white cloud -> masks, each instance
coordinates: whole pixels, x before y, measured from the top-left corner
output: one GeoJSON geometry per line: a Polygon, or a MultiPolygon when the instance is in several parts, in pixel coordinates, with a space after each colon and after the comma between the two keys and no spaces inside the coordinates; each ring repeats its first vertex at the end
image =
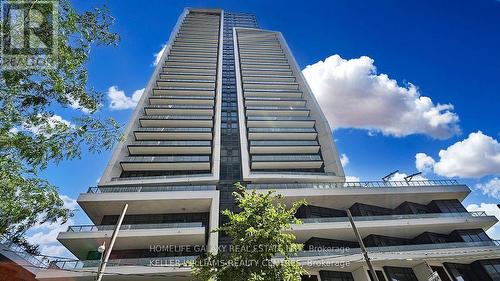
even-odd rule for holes
{"type": "MultiPolygon", "coordinates": [[[[37,224],[32,227],[27,233],[27,241],[34,245],[39,245],[40,250],[41,254],[46,255],[52,256],[73,257],[73,255],[63,246],[57,241],[57,237],[60,232],[67,231],[67,227],[75,223],[72,219],[68,219],[64,224],[60,220],[54,223],[47,222],[42,224],[37,224]]],[[[69,209],[74,210],[77,206],[76,200],[66,195],[59,195],[64,202],[64,207],[69,209]]]]}
{"type": "Polygon", "coordinates": [[[345,154],[341,154],[340,160],[343,167],[344,165],[344,167],[349,163],[349,159],[347,155],[345,154]]]}
{"type": "MultiPolygon", "coordinates": [[[[500,220],[500,210],[497,206],[496,204],[488,203],[481,203],[480,205],[474,204],[470,204],[465,208],[469,211],[484,211],[489,215],[496,216],[497,219],[500,220]]],[[[487,233],[492,239],[499,240],[500,238],[500,223],[496,223],[493,227],[488,230],[487,233]]]]}
{"type": "Polygon", "coordinates": [[[488,195],[495,198],[500,199],[500,180],[497,176],[489,181],[483,184],[479,184],[475,187],[483,192],[483,194],[488,195]]]}
{"type": "MultiPolygon", "coordinates": [[[[58,126],[62,126],[73,127],[75,126],[71,122],[64,119],[60,116],[55,114],[47,117],[45,122],[37,125],[26,123],[18,127],[14,127],[9,129],[9,133],[16,134],[20,131],[30,132],[36,135],[44,135],[48,137],[52,134],[51,130],[58,126]]],[[[42,118],[42,114],[38,114],[36,118],[42,118]]],[[[36,121],[41,121],[40,119],[36,121]]]]}
{"type": "Polygon", "coordinates": [[[435,163],[434,159],[424,153],[417,153],[415,156],[416,159],[415,162],[417,170],[418,170],[425,173],[430,172],[431,172],[435,163]]]}
{"type": "Polygon", "coordinates": [[[355,176],[345,176],[346,180],[346,182],[359,182],[360,180],[360,178],[355,176]]]}
{"type": "Polygon", "coordinates": [[[135,91],[131,97],[126,96],[125,91],[119,90],[117,86],[111,86],[108,90],[108,97],[110,101],[109,109],[114,110],[121,110],[135,108],[135,107],[140,99],[143,92],[144,92],[144,88],[135,91]]]}
{"type": "Polygon", "coordinates": [[[460,132],[458,124],[459,119],[457,114],[453,112],[453,104],[436,104],[428,97],[422,96],[416,86],[410,83],[404,86],[398,85],[397,81],[389,78],[386,74],[378,74],[373,59],[366,56],[347,60],[338,55],[334,55],[307,67],[302,71],[326,116],[332,128],[352,128],[365,129],[371,132],[381,132],[386,135],[400,137],[415,134],[424,134],[439,139],[446,139],[460,132]]]}
{"type": "Polygon", "coordinates": [[[69,104],[69,106],[73,109],[77,110],[81,110],[82,112],[87,114],[91,112],[90,111],[89,109],[84,107],[80,105],[78,101],[73,99],[73,98],[68,96],[69,104]]]}
{"type": "Polygon", "coordinates": [[[158,63],[159,63],[162,56],[166,49],[167,45],[167,43],[166,43],[162,45],[162,47],[159,52],[158,52],[153,55],[155,58],[155,59],[153,63],[154,66],[158,65],[158,63]]]}
{"type": "MultiPolygon", "coordinates": [[[[500,174],[500,143],[491,137],[484,134],[480,131],[470,134],[467,138],[462,141],[457,142],[445,149],[439,151],[439,161],[435,161],[432,168],[434,172],[439,175],[448,177],[475,178],[484,177],[482,176],[500,174]]],[[[415,158],[425,159],[428,170],[432,158],[424,153],[418,153],[415,158]]],[[[419,166],[416,167],[420,170],[419,166]]]]}

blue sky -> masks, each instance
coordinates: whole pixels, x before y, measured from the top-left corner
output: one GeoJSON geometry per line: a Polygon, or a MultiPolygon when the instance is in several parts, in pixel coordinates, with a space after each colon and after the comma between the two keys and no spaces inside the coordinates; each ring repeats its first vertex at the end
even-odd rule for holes
{"type": "MultiPolygon", "coordinates": [[[[301,68],[312,65],[307,77],[315,91],[331,122],[336,121],[334,135],[340,153],[345,155],[350,161],[345,167],[346,174],[364,180],[376,180],[396,169],[407,174],[417,171],[415,155],[422,152],[420,169],[426,171],[425,178],[457,178],[475,191],[465,200],[465,205],[487,203],[483,208],[500,215],[494,207],[500,200],[500,144],[499,99],[498,80],[500,68],[500,2],[495,0],[459,1],[262,1],[117,1],[75,1],[75,5],[80,9],[106,4],[116,19],[114,30],[120,34],[122,39],[118,47],[100,47],[93,49],[88,67],[91,86],[109,95],[109,87],[116,86],[111,91],[114,97],[125,103],[122,107],[132,104],[134,91],[144,88],[153,71],[154,55],[160,51],[184,7],[220,7],[226,10],[255,13],[261,28],[282,31],[301,68]],[[351,102],[348,107],[342,108],[334,97],[347,97],[351,102]],[[316,64],[330,57],[327,62],[316,64]],[[349,110],[339,114],[340,109],[349,110]],[[440,150],[448,150],[440,155],[440,150]]],[[[60,193],[75,199],[90,186],[95,186],[112,152],[105,152],[99,155],[84,154],[81,159],[50,166],[43,174],[54,184],[60,187],[60,193]]],[[[109,101],[98,114],[113,117],[123,123],[127,121],[133,109],[110,110],[109,101]]],[[[49,241],[56,231],[56,226],[36,229],[37,239],[49,241]]],[[[90,222],[80,209],[70,223],[78,224],[90,222]]],[[[62,254],[60,248],[52,242],[47,242],[45,253],[62,254]]],[[[56,113],[68,120],[80,111],[71,108],[56,113]]],[[[495,237],[500,240],[500,231],[497,226],[495,237]]]]}

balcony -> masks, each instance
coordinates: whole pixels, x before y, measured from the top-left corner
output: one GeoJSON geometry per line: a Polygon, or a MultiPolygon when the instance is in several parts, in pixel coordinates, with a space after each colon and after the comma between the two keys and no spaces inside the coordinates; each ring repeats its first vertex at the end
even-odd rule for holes
{"type": "Polygon", "coordinates": [[[130,155],[163,155],[167,154],[178,155],[184,154],[185,155],[193,154],[198,155],[208,155],[212,153],[211,141],[187,140],[178,141],[174,140],[172,141],[139,141],[133,142],[127,145],[128,150],[130,155]]]}
{"type": "Polygon", "coordinates": [[[94,194],[106,193],[137,192],[164,192],[187,191],[201,191],[216,190],[216,185],[186,185],[184,186],[107,186],[93,187],[89,187],[87,193],[94,194]]]}
{"type": "Polygon", "coordinates": [[[310,117],[306,116],[247,116],[247,126],[250,127],[310,127],[314,127],[316,121],[310,117]]]}
{"type": "Polygon", "coordinates": [[[188,115],[186,114],[193,115],[200,115],[213,116],[214,112],[213,107],[208,105],[151,105],[143,107],[145,111],[146,115],[188,115]]]}
{"type": "Polygon", "coordinates": [[[288,76],[293,74],[294,73],[290,70],[282,69],[247,69],[243,68],[241,71],[243,76],[254,75],[277,75],[288,76]]]}
{"type": "Polygon", "coordinates": [[[253,154],[313,154],[318,153],[320,148],[319,143],[315,140],[280,140],[276,141],[268,140],[254,140],[250,142],[250,153],[253,154]]]}
{"type": "Polygon", "coordinates": [[[214,98],[215,94],[214,88],[198,88],[188,87],[184,88],[172,87],[157,87],[153,89],[153,96],[149,99],[164,96],[172,96],[181,98],[186,97],[187,99],[191,97],[195,97],[214,98]]]}
{"type": "MultiPolygon", "coordinates": [[[[272,97],[261,98],[249,97],[245,97],[245,106],[296,106],[300,106],[304,107],[306,105],[306,101],[301,99],[286,98],[276,97],[270,98],[272,97]]],[[[277,90],[275,96],[279,96],[280,93],[277,90]]]]}
{"type": "Polygon", "coordinates": [[[142,127],[204,127],[213,127],[213,116],[189,115],[155,115],[151,116],[143,116],[138,119],[142,127]]]}
{"type": "Polygon", "coordinates": [[[290,69],[290,65],[287,63],[258,63],[255,62],[251,63],[241,63],[242,70],[243,69],[281,69],[286,70],[290,69]]]}
{"type": "Polygon", "coordinates": [[[275,89],[282,90],[295,91],[299,90],[299,86],[297,83],[283,82],[273,82],[269,81],[271,82],[244,82],[243,85],[243,89],[246,90],[264,89],[266,90],[275,89]]]}
{"type": "MultiPolygon", "coordinates": [[[[387,265],[388,262],[404,262],[405,265],[416,265],[422,263],[422,259],[429,260],[437,260],[441,262],[469,263],[476,260],[481,259],[486,255],[490,258],[500,258],[500,241],[494,240],[492,241],[470,242],[445,243],[410,245],[396,246],[374,247],[367,247],[367,251],[370,253],[370,257],[375,265],[382,266],[387,265]]],[[[350,248],[346,249],[330,249],[315,251],[300,251],[297,256],[292,258],[303,264],[320,259],[325,262],[332,262],[336,261],[349,262],[353,265],[356,263],[365,263],[363,256],[359,248],[350,248]]]]}
{"type": "Polygon", "coordinates": [[[217,52],[218,50],[218,45],[202,45],[184,44],[178,43],[174,45],[173,44],[171,50],[174,51],[185,51],[192,52],[190,51],[196,52],[194,51],[207,52],[217,52]]]}
{"type": "Polygon", "coordinates": [[[139,141],[142,140],[212,140],[212,128],[136,128],[134,132],[135,139],[139,141]]]}
{"type": "Polygon", "coordinates": [[[248,128],[248,138],[250,141],[255,140],[313,140],[317,138],[317,131],[313,128],[299,128],[293,127],[295,128],[248,128]]]}
{"type": "Polygon", "coordinates": [[[274,76],[270,75],[248,75],[243,77],[242,76],[243,82],[265,82],[269,81],[278,82],[286,82],[291,83],[296,82],[296,81],[295,77],[291,76],[287,76],[275,75],[274,76]]]}
{"type": "Polygon", "coordinates": [[[348,208],[357,202],[393,209],[403,202],[408,201],[425,205],[429,203],[433,200],[445,200],[456,199],[461,201],[470,193],[470,189],[466,185],[460,184],[454,180],[428,180],[424,181],[398,181],[340,182],[306,183],[275,183],[249,184],[247,188],[260,190],[264,192],[271,189],[277,190],[277,193],[282,195],[284,203],[289,204],[302,199],[306,199],[309,204],[321,207],[341,209],[348,208]]]}
{"type": "Polygon", "coordinates": [[[182,170],[205,171],[209,171],[211,167],[210,162],[210,156],[127,156],[120,163],[123,171],[177,171],[182,170]]]}
{"type": "Polygon", "coordinates": [[[307,154],[290,155],[286,154],[279,155],[252,155],[251,160],[251,170],[264,170],[287,169],[318,169],[322,167],[323,163],[320,155],[314,154],[311,155],[307,154]]]}
{"type": "Polygon", "coordinates": [[[213,96],[185,96],[165,95],[155,95],[149,98],[149,103],[153,105],[160,104],[165,104],[170,105],[168,104],[176,105],[174,104],[185,105],[209,105],[214,106],[215,102],[213,96]]]}
{"type": "Polygon", "coordinates": [[[181,50],[183,51],[177,50],[172,50],[170,51],[170,55],[175,56],[186,57],[193,56],[209,58],[216,58],[218,54],[217,51],[217,49],[214,49],[210,51],[198,50],[181,50]]]}
{"type": "Polygon", "coordinates": [[[218,210],[218,203],[219,194],[214,185],[134,185],[118,185],[113,185],[94,187],[89,188],[88,192],[80,194],[77,201],[82,208],[94,224],[100,224],[104,215],[120,214],[125,203],[130,204],[126,213],[130,215],[137,214],[157,214],[180,213],[213,213],[213,209],[218,210]]]}
{"type": "Polygon", "coordinates": [[[188,88],[194,88],[211,89],[215,88],[215,80],[206,80],[186,79],[157,79],[156,83],[158,87],[167,87],[188,88]]]}
{"type": "MultiPolygon", "coordinates": [[[[411,239],[426,231],[442,234],[448,234],[452,229],[467,228],[473,229],[480,228],[486,231],[498,221],[494,216],[488,216],[483,212],[471,212],[469,213],[437,213],[415,214],[393,215],[370,216],[356,217],[353,218],[360,233],[365,237],[370,234],[389,236],[411,239]]],[[[293,225],[291,231],[296,235],[298,242],[304,242],[313,237],[350,241],[356,241],[348,217],[331,217],[329,218],[318,218],[302,219],[303,224],[297,225],[293,225]]]]}
{"type": "Polygon", "coordinates": [[[198,60],[176,60],[168,59],[166,62],[166,67],[171,67],[169,66],[176,67],[215,67],[216,63],[214,62],[198,60]]]}
{"type": "Polygon", "coordinates": [[[298,91],[282,90],[272,90],[266,89],[268,90],[256,89],[248,89],[244,91],[244,97],[247,98],[259,97],[262,98],[282,98],[287,99],[285,98],[301,100],[300,98],[302,97],[302,92],[298,91]]]}
{"type": "Polygon", "coordinates": [[[182,73],[187,72],[201,74],[206,74],[215,75],[216,73],[216,69],[215,65],[211,65],[213,66],[204,67],[196,66],[163,66],[162,69],[162,73],[182,73]]]}
{"type": "Polygon", "coordinates": [[[247,106],[246,109],[246,116],[309,116],[309,110],[305,107],[290,107],[268,106],[247,106]]]}
{"type": "Polygon", "coordinates": [[[204,80],[208,80],[215,81],[216,77],[215,75],[209,74],[202,74],[191,72],[181,72],[175,73],[165,72],[161,72],[159,75],[160,79],[191,79],[204,80]]]}
{"type": "MultiPolygon", "coordinates": [[[[191,223],[172,223],[144,224],[122,225],[119,232],[114,246],[114,250],[142,249],[149,249],[150,245],[205,245],[205,238],[206,230],[200,221],[191,223]]],[[[89,251],[96,250],[105,240],[109,240],[112,235],[115,225],[78,225],[76,226],[70,226],[66,232],[59,233],[57,240],[78,258],[84,259],[89,251]]]]}

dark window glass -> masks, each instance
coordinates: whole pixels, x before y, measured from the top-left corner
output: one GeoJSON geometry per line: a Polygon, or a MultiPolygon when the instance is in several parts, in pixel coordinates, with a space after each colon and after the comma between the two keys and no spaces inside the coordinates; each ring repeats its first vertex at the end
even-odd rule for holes
{"type": "Polygon", "coordinates": [[[384,267],[384,269],[389,280],[390,281],[418,281],[412,269],[411,268],[395,267],[384,267]]]}

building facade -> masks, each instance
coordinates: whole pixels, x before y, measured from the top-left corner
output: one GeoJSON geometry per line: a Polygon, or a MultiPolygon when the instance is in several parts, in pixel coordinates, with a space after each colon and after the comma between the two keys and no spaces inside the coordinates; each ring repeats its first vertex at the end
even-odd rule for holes
{"type": "Polygon", "coordinates": [[[52,262],[49,270],[38,273],[38,280],[92,280],[100,260],[97,247],[109,239],[124,205],[129,204],[106,270],[105,280],[190,280],[190,268],[178,264],[194,259],[204,251],[216,251],[232,241],[212,231],[226,220],[220,214],[223,209],[235,210],[232,194],[235,181],[262,192],[275,188],[288,204],[304,198],[309,204],[300,208],[296,215],[305,223],[291,227],[291,231],[305,247],[295,258],[311,273],[304,280],[369,281],[370,275],[345,211],[350,210],[369,253],[379,280],[417,281],[430,280],[500,280],[500,245],[484,233],[498,221],[482,212],[468,212],[461,203],[470,192],[468,187],[453,181],[424,181],[346,182],[330,127],[281,33],[258,28],[255,16],[216,9],[186,9],[179,18],[163,54],[125,131],[126,140],[118,145],[98,185],[79,195],[78,202],[95,225],[72,226],[57,239],[80,260],[52,262]]]}

